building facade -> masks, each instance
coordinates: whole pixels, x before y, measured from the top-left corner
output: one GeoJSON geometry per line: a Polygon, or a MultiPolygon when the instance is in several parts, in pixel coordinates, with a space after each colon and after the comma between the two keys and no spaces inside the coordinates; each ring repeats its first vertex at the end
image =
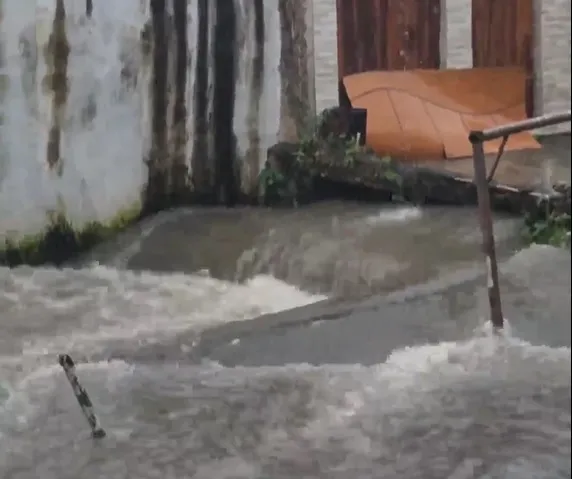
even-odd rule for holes
{"type": "MultiPolygon", "coordinates": [[[[323,68],[332,68],[333,64],[325,50],[337,51],[336,69],[339,76],[370,70],[398,70],[418,68],[440,68],[451,69],[502,66],[521,66],[528,72],[528,111],[530,115],[569,109],[571,105],[571,1],[565,0],[407,0],[322,0],[316,4],[315,18],[317,86],[323,81],[329,81],[323,68]],[[336,1],[337,31],[333,36],[326,23],[332,20],[332,13],[326,3],[330,1],[331,9],[336,1]]],[[[317,97],[318,108],[325,107],[337,86],[331,82],[317,97]]],[[[551,130],[570,131],[570,124],[565,124],[551,130]]]]}

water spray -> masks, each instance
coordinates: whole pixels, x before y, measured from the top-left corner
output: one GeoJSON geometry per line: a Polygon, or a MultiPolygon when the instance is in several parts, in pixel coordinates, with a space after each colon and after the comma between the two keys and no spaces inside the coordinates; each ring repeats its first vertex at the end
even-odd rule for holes
{"type": "Polygon", "coordinates": [[[92,403],[86,391],[80,384],[76,374],[75,365],[71,357],[67,354],[62,354],[58,356],[58,362],[63,369],[70,384],[80,407],[91,429],[92,436],[95,440],[106,436],[104,429],[99,424],[99,422],[94,412],[92,403]]]}

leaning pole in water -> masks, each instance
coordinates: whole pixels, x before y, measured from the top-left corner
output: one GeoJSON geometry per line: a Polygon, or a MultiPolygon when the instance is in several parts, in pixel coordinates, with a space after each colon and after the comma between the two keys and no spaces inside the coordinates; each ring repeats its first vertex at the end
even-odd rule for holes
{"type": "Polygon", "coordinates": [[[92,437],[97,439],[105,437],[106,434],[104,430],[99,424],[99,422],[93,410],[93,406],[89,397],[86,391],[80,384],[76,374],[74,362],[68,354],[62,354],[58,356],[58,362],[64,371],[82,411],[91,429],[92,437]]]}

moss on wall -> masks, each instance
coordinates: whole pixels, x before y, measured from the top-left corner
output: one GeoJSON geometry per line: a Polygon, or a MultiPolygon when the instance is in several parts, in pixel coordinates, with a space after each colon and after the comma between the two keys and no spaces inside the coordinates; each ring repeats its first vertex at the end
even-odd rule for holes
{"type": "Polygon", "coordinates": [[[13,267],[24,264],[35,266],[49,264],[58,266],[77,255],[88,250],[101,242],[110,238],[141,218],[141,204],[137,203],[130,207],[121,211],[109,221],[104,223],[93,221],[80,228],[75,227],[67,219],[63,211],[50,214],[48,225],[44,231],[38,234],[26,236],[17,240],[7,237],[0,245],[0,264],[6,266],[13,267]]]}

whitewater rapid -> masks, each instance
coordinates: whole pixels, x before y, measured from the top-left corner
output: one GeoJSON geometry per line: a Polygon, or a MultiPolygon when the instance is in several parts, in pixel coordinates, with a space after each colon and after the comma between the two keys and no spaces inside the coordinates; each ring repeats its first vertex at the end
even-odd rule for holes
{"type": "MultiPolygon", "coordinates": [[[[66,268],[0,268],[0,476],[6,479],[112,479],[119,478],[272,479],[372,479],[569,478],[571,473],[571,365],[570,328],[570,273],[563,267],[571,253],[547,247],[531,247],[502,262],[503,303],[512,327],[498,338],[485,326],[486,310],[475,219],[462,210],[393,209],[336,203],[282,214],[247,210],[183,210],[158,215],[66,268]],[[67,352],[76,360],[79,377],[108,436],[95,444],[56,357],[67,352]],[[444,234],[436,239],[435,227],[444,234]]],[[[515,222],[501,219],[495,223],[500,245],[514,234],[515,222]]]]}
{"type": "MultiPolygon", "coordinates": [[[[431,479],[510,478],[521,479],[570,477],[571,405],[571,347],[549,347],[521,340],[510,330],[498,338],[476,316],[474,330],[464,339],[414,343],[396,347],[384,361],[372,365],[287,363],[279,366],[226,366],[206,358],[197,361],[186,359],[203,333],[232,322],[247,322],[254,317],[324,301],[327,296],[310,294],[270,276],[258,275],[241,283],[218,280],[203,274],[175,274],[128,271],[97,265],[76,269],[0,269],[0,309],[2,316],[0,343],[0,473],[5,479],[186,478],[202,479],[305,478],[418,478],[431,479]],[[55,356],[66,351],[79,360],[78,375],[87,389],[108,436],[103,442],[92,443],[87,427],[55,356]],[[149,352],[166,344],[178,344],[171,358],[154,360],[149,352]],[[111,359],[118,350],[135,352],[132,358],[111,359]],[[147,350],[146,361],[136,359],[138,350],[147,350]]],[[[546,255],[543,249],[518,255],[516,271],[525,279],[532,267],[539,275],[547,274],[534,259],[546,255]]],[[[355,318],[358,334],[361,319],[355,318]]]]}

